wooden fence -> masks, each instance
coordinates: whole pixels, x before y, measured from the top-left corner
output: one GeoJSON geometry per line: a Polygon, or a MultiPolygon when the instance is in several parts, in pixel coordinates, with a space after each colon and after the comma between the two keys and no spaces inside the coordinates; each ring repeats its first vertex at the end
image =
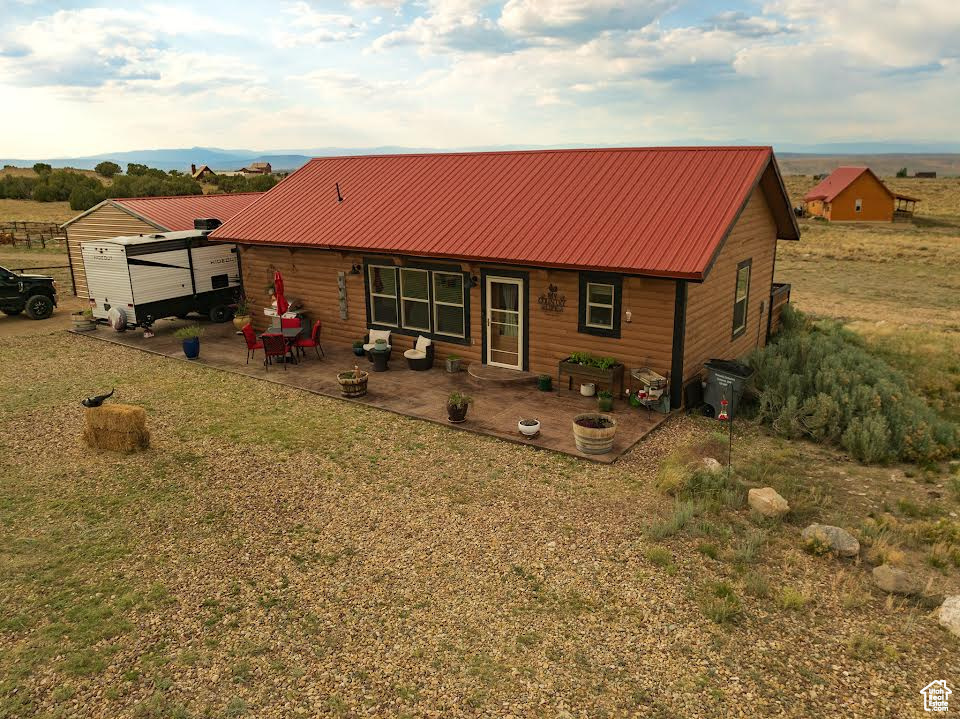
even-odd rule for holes
{"type": "Polygon", "coordinates": [[[0,245],[24,246],[28,248],[37,247],[65,247],[67,239],[65,232],[57,223],[39,222],[13,221],[11,222],[0,222],[0,245]]]}

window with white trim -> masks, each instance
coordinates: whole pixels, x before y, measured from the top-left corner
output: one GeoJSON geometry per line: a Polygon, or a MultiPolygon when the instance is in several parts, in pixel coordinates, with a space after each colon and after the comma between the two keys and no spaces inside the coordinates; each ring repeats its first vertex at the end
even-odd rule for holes
{"type": "Polygon", "coordinates": [[[734,311],[733,312],[733,336],[734,338],[742,334],[746,328],[748,310],[750,277],[752,260],[748,259],[738,264],[736,279],[734,311]]]}
{"type": "Polygon", "coordinates": [[[613,284],[608,284],[588,282],[586,289],[586,325],[593,328],[613,330],[614,326],[615,288],[613,284]]]}
{"type": "Polygon", "coordinates": [[[859,213],[862,211],[862,207],[863,201],[859,198],[855,200],[855,212],[859,213]]]}
{"type": "Polygon", "coordinates": [[[409,329],[427,332],[431,331],[429,286],[430,282],[429,272],[425,270],[408,268],[400,268],[401,290],[402,327],[409,329]]]}
{"type": "Polygon", "coordinates": [[[371,319],[372,323],[398,327],[397,287],[397,268],[392,266],[385,266],[369,265],[368,270],[368,283],[370,298],[371,319]]]}
{"type": "Polygon", "coordinates": [[[463,277],[462,273],[442,272],[436,270],[433,274],[434,291],[433,295],[434,303],[434,333],[463,338],[465,334],[465,323],[463,277]]]}

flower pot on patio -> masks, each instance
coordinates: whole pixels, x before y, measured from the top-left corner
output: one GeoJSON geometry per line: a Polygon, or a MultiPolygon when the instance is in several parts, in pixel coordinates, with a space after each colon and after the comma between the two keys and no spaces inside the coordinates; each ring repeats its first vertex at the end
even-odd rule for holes
{"type": "Polygon", "coordinates": [[[469,405],[473,402],[472,398],[459,392],[454,392],[449,395],[447,402],[447,406],[448,418],[451,423],[461,423],[465,421],[469,405]]]}
{"type": "Polygon", "coordinates": [[[613,410],[613,395],[608,391],[601,391],[597,394],[598,400],[598,410],[601,412],[609,412],[613,410]]]}
{"type": "Polygon", "coordinates": [[[617,426],[616,421],[612,416],[600,413],[584,413],[574,417],[572,426],[577,450],[586,454],[603,454],[611,451],[612,449],[617,426]]]}
{"type": "Polygon", "coordinates": [[[582,396],[594,396],[596,391],[596,385],[593,383],[584,383],[580,385],[580,392],[582,396]]]}
{"type": "Polygon", "coordinates": [[[456,373],[460,371],[460,367],[461,359],[457,356],[451,355],[446,358],[446,371],[449,373],[456,373]]]}
{"type": "Polygon", "coordinates": [[[533,437],[540,433],[540,422],[536,419],[523,419],[518,422],[518,431],[526,437],[533,437]]]}
{"type": "Polygon", "coordinates": [[[182,342],[183,351],[186,358],[192,360],[198,358],[200,350],[200,337],[186,338],[182,342]]]}
{"type": "Polygon", "coordinates": [[[358,357],[362,357],[365,353],[363,347],[364,342],[362,340],[354,341],[352,346],[354,355],[358,357]]]}
{"type": "Polygon", "coordinates": [[[232,320],[234,326],[237,331],[242,331],[243,327],[250,323],[251,319],[249,315],[235,315],[232,320]]]}
{"type": "Polygon", "coordinates": [[[539,374],[537,382],[538,390],[546,392],[552,390],[552,376],[547,374],[539,374]]]}
{"type": "Polygon", "coordinates": [[[355,366],[354,370],[338,373],[337,378],[340,388],[341,394],[345,397],[358,397],[366,395],[369,373],[361,370],[355,366]]]}

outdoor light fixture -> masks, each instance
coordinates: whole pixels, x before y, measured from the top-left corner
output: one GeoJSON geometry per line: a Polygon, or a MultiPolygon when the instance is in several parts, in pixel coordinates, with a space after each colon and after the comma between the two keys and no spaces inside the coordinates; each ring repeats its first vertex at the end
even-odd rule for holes
{"type": "Polygon", "coordinates": [[[471,287],[477,287],[479,284],[479,278],[475,275],[474,275],[470,277],[471,287]]]}
{"type": "Polygon", "coordinates": [[[362,270],[362,266],[359,264],[353,264],[351,268],[350,273],[353,275],[357,275],[361,274],[362,270]]]}

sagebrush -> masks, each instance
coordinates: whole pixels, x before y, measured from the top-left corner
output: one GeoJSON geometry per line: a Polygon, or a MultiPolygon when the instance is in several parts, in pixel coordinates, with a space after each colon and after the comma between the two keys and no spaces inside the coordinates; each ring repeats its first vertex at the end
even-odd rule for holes
{"type": "Polygon", "coordinates": [[[747,361],[755,369],[754,382],[758,393],[756,410],[758,419],[771,425],[778,434],[791,438],[808,437],[818,441],[838,444],[859,460],[865,462],[909,461],[918,462],[936,461],[958,453],[958,427],[935,412],[911,387],[906,377],[870,351],[861,338],[835,321],[810,321],[788,305],[784,312],[782,330],[771,344],[752,353],[747,361]]]}

